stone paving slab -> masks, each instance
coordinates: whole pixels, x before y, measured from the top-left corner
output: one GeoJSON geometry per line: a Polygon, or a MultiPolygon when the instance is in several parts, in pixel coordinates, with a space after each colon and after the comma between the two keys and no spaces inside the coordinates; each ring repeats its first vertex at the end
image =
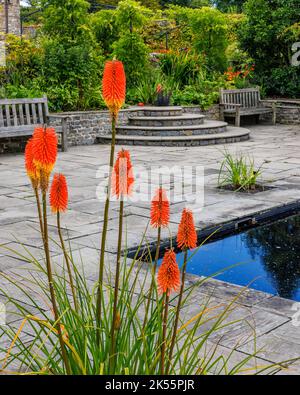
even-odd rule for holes
{"type": "MultiPolygon", "coordinates": [[[[251,127],[251,137],[249,141],[223,146],[187,147],[155,147],[129,146],[134,169],[155,167],[151,181],[152,191],[158,186],[161,167],[183,165],[204,166],[204,200],[192,203],[185,201],[186,196],[171,204],[171,235],[176,235],[183,207],[187,205],[194,210],[196,226],[200,229],[225,223],[247,215],[252,216],[259,211],[267,210],[299,199],[300,183],[300,126],[275,126],[257,125],[251,127]],[[218,175],[225,149],[232,154],[242,153],[253,158],[257,167],[263,165],[263,181],[273,189],[255,194],[244,194],[221,190],[217,186],[218,175]]],[[[247,318],[243,322],[221,329],[219,335],[209,341],[213,348],[219,341],[222,353],[228,355],[239,339],[240,348],[236,350],[237,360],[241,357],[252,353],[250,339],[255,327],[258,343],[261,348],[266,344],[267,348],[258,357],[259,364],[267,361],[278,362],[285,358],[300,356],[299,343],[299,327],[292,326],[293,308],[294,302],[250,289],[244,290],[240,287],[209,278],[197,291],[196,295],[183,312],[187,318],[196,313],[208,299],[211,305],[229,304],[234,299],[234,319],[247,318]]],[[[97,280],[97,267],[100,249],[100,240],[103,221],[104,203],[98,200],[99,188],[107,177],[102,168],[107,165],[110,148],[107,144],[82,147],[71,147],[68,152],[59,154],[55,171],[62,172],[67,176],[69,188],[69,212],[62,217],[63,232],[66,240],[71,242],[75,260],[84,262],[85,273],[91,285],[97,280]]],[[[36,253],[42,246],[31,187],[24,170],[23,155],[1,155],[0,160],[0,242],[22,254],[22,243],[36,256],[43,258],[43,254],[36,253]]],[[[31,303],[29,298],[25,296],[5,279],[6,274],[22,280],[36,274],[25,260],[0,247],[0,287],[23,303],[31,303]]],[[[134,202],[127,201],[125,207],[127,234],[123,241],[123,248],[135,248],[140,244],[141,234],[149,220],[150,202],[134,202]]],[[[112,202],[106,251],[107,274],[115,269],[118,219],[118,202],[112,202]]],[[[63,262],[60,246],[51,241],[51,253],[56,268],[59,272],[63,262]]],[[[166,181],[166,189],[172,194],[181,181],[180,174],[175,173],[173,178],[166,181]]],[[[49,236],[57,240],[55,216],[49,216],[49,236]]],[[[298,363],[293,363],[286,369],[277,374],[293,374],[300,371],[298,363]]],[[[156,231],[149,228],[147,232],[147,242],[156,241],[156,231]]],[[[46,310],[50,307],[31,289],[31,293],[46,310]]],[[[200,279],[189,275],[187,279],[187,285],[195,284],[200,279]]],[[[147,177],[137,179],[143,188],[147,186],[147,177]]],[[[186,188],[191,186],[191,175],[183,181],[186,188]]],[[[166,231],[162,238],[169,237],[166,231]]]]}
{"type": "Polygon", "coordinates": [[[299,326],[297,331],[290,321],[267,333],[266,333],[261,336],[257,337],[255,344],[250,341],[245,344],[239,348],[239,350],[247,353],[252,353],[259,350],[259,356],[264,359],[269,361],[276,362],[290,361],[294,359],[299,358],[300,348],[300,335],[299,326]]]}

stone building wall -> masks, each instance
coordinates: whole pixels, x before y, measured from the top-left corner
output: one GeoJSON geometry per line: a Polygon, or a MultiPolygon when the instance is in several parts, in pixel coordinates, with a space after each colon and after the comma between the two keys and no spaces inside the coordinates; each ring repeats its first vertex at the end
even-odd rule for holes
{"type": "MultiPolygon", "coordinates": [[[[20,17],[20,0],[7,0],[8,2],[8,33],[19,35],[20,35],[21,28],[20,17]]],[[[0,35],[2,36],[7,33],[6,28],[6,0],[0,0],[0,35]]]]}

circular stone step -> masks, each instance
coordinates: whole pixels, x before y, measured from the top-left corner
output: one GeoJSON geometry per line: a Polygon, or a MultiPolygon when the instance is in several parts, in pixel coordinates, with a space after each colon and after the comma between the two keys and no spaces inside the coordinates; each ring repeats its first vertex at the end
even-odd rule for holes
{"type": "Polygon", "coordinates": [[[117,128],[117,132],[119,135],[136,136],[155,136],[159,137],[168,136],[183,136],[204,135],[211,134],[222,133],[226,132],[227,123],[219,121],[204,121],[204,123],[195,125],[187,126],[162,126],[158,127],[152,126],[137,126],[131,125],[121,126],[117,128]]]}
{"type": "Polygon", "coordinates": [[[205,116],[200,114],[185,114],[178,116],[161,116],[149,117],[133,116],[129,117],[129,125],[138,126],[146,126],[144,127],[152,126],[156,127],[163,126],[181,126],[196,125],[203,124],[205,116]]]}
{"type": "MultiPolygon", "coordinates": [[[[225,133],[203,135],[183,136],[134,136],[116,135],[116,143],[120,145],[134,145],[157,146],[200,146],[231,143],[245,141],[249,139],[250,131],[244,128],[228,127],[225,133]]],[[[101,143],[107,144],[111,142],[111,136],[102,136],[97,139],[101,143]]]]}
{"type": "Polygon", "coordinates": [[[146,106],[142,107],[137,107],[130,109],[130,112],[138,112],[142,114],[143,116],[148,117],[152,117],[163,116],[161,117],[167,116],[165,117],[172,116],[179,116],[183,114],[183,110],[182,107],[176,106],[161,106],[157,107],[153,106],[146,106]]]}

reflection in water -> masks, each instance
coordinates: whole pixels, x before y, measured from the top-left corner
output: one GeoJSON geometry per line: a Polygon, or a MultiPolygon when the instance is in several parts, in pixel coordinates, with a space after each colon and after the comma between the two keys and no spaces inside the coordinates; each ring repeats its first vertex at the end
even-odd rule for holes
{"type": "Polygon", "coordinates": [[[270,274],[273,282],[273,286],[276,288],[278,295],[287,298],[292,298],[299,286],[300,272],[300,216],[294,216],[283,221],[279,221],[271,225],[266,226],[249,231],[244,235],[246,243],[253,259],[260,257],[265,268],[270,274]]]}
{"type": "MultiPolygon", "coordinates": [[[[293,216],[286,219],[267,225],[249,230],[243,233],[224,238],[205,245],[190,257],[187,268],[189,273],[207,276],[211,276],[230,283],[249,287],[283,297],[300,301],[300,216],[293,216]]],[[[183,254],[178,253],[178,262],[182,264],[183,254]]]]}

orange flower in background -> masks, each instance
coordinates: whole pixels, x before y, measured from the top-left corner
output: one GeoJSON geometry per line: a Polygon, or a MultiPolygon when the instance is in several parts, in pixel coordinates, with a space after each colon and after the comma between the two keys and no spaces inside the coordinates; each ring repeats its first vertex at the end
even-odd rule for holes
{"type": "Polygon", "coordinates": [[[53,178],[53,179],[50,191],[50,203],[51,209],[54,213],[67,211],[66,210],[68,205],[68,191],[67,182],[65,176],[62,174],[55,174],[53,178]]]}
{"type": "Polygon", "coordinates": [[[178,265],[176,261],[176,255],[174,250],[166,250],[161,266],[159,268],[157,276],[158,288],[160,293],[167,293],[169,296],[172,291],[179,291],[180,287],[180,271],[178,265]]]}
{"type": "Polygon", "coordinates": [[[178,230],[177,239],[177,244],[179,248],[183,249],[188,248],[188,249],[192,249],[196,248],[197,242],[197,235],[194,223],[194,220],[193,215],[191,211],[185,208],[182,213],[182,215],[178,230]]]}
{"type": "Polygon", "coordinates": [[[156,88],[156,93],[160,93],[162,90],[163,89],[161,84],[158,84],[156,88]]]}
{"type": "Polygon", "coordinates": [[[167,227],[169,223],[170,213],[170,205],[167,196],[166,192],[163,188],[159,188],[156,192],[153,199],[152,198],[151,207],[151,211],[150,215],[151,219],[151,226],[156,227],[154,228],[161,227],[167,227]]]}
{"type": "Polygon", "coordinates": [[[38,187],[39,181],[39,172],[34,162],[33,152],[32,150],[33,142],[32,138],[30,139],[29,139],[26,145],[25,152],[25,165],[26,171],[32,183],[33,187],[38,187]]]}
{"type": "Polygon", "coordinates": [[[57,156],[57,147],[58,141],[56,133],[54,128],[45,128],[39,127],[34,130],[32,141],[32,149],[33,159],[34,163],[38,169],[50,174],[55,164],[57,156]]]}
{"type": "Polygon", "coordinates": [[[129,151],[125,150],[121,150],[118,154],[113,171],[112,178],[112,194],[117,196],[119,198],[121,194],[123,196],[130,195],[134,181],[132,165],[129,151]]]}
{"type": "Polygon", "coordinates": [[[104,69],[103,79],[102,86],[102,90],[103,98],[107,106],[112,114],[116,115],[124,103],[126,94],[126,78],[124,69],[123,64],[121,61],[114,60],[106,62],[104,69]]]}

